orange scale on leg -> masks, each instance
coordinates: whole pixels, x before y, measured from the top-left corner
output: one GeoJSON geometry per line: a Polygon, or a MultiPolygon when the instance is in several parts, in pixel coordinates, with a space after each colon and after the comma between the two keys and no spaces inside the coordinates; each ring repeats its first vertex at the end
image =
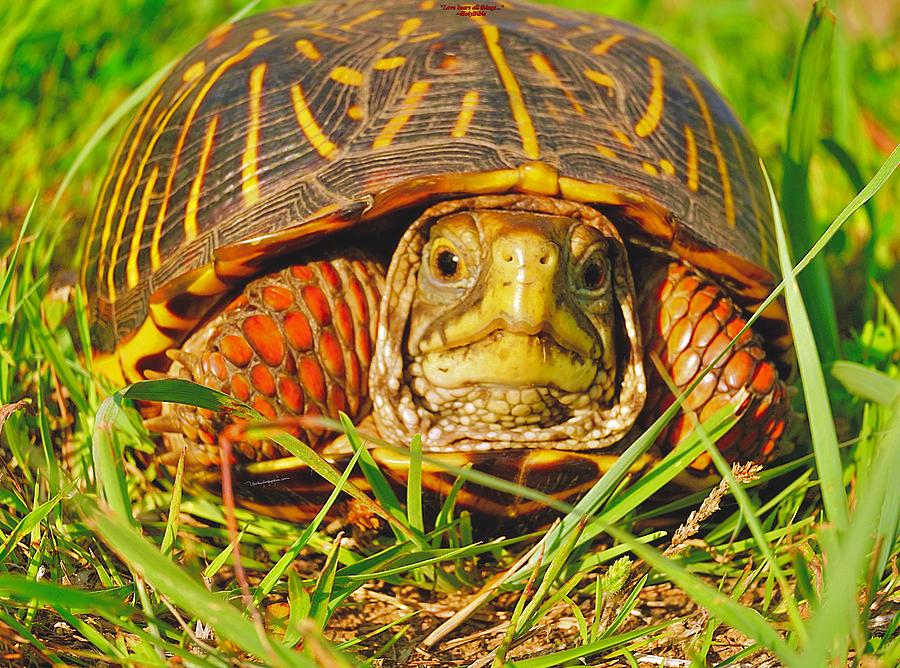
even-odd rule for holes
{"type": "Polygon", "coordinates": [[[725,366],[723,377],[731,389],[739,389],[748,383],[751,377],[755,363],[754,359],[744,350],[739,350],[733,354],[725,366]]]}
{"type": "Polygon", "coordinates": [[[255,397],[251,405],[254,409],[268,419],[273,420],[276,418],[276,412],[275,410],[269,401],[262,397],[255,397]]]}
{"type": "Polygon", "coordinates": [[[692,338],[692,344],[701,348],[707,346],[712,339],[721,331],[721,325],[715,317],[707,312],[699,321],[695,327],[692,338]]]}
{"type": "Polygon", "coordinates": [[[343,379],[344,372],[345,368],[343,355],[343,351],[337,338],[331,331],[327,330],[320,334],[318,345],[318,349],[319,355],[325,367],[332,377],[336,379],[343,379]]]}
{"type": "Polygon", "coordinates": [[[253,351],[246,341],[241,337],[234,335],[226,335],[219,341],[219,348],[224,356],[234,365],[242,368],[247,366],[253,357],[253,351]]]}
{"type": "Polygon", "coordinates": [[[775,442],[781,437],[784,431],[785,427],[785,421],[782,419],[781,421],[780,419],[770,435],[770,436],[775,442]]]}
{"type": "Polygon", "coordinates": [[[314,279],[314,273],[310,267],[302,265],[295,265],[290,268],[291,274],[300,281],[307,282],[314,279]]]}
{"type": "Polygon", "coordinates": [[[701,380],[691,393],[686,399],[684,404],[686,408],[693,410],[697,410],[703,406],[709,399],[716,388],[718,383],[718,379],[716,375],[712,373],[707,373],[701,380]]]}
{"type": "Polygon", "coordinates": [[[321,368],[317,362],[311,357],[303,357],[300,361],[298,369],[298,373],[300,381],[308,396],[318,402],[323,403],[326,398],[325,378],[321,368]]]}
{"type": "Polygon", "coordinates": [[[278,380],[278,386],[279,396],[284,405],[295,414],[299,415],[303,413],[305,404],[303,392],[299,385],[291,378],[284,376],[280,376],[278,380]]]}
{"type": "Polygon", "coordinates": [[[698,317],[705,313],[710,308],[714,301],[712,296],[703,291],[698,292],[690,299],[689,312],[693,317],[698,317]]]}
{"type": "Polygon", "coordinates": [[[338,291],[342,286],[342,284],[340,276],[330,262],[322,262],[316,264],[326,282],[332,290],[334,292],[338,291]]]}
{"type": "Polygon", "coordinates": [[[365,329],[361,328],[356,331],[356,343],[355,347],[361,363],[367,367],[368,367],[371,361],[372,351],[371,339],[370,339],[368,331],[365,329]]]}
{"type": "Polygon", "coordinates": [[[750,383],[751,389],[759,394],[766,394],[771,390],[775,383],[776,379],[776,375],[774,365],[768,362],[764,362],[759,364],[754,374],[750,383]]]}
{"type": "MultiPolygon", "coordinates": [[[[708,365],[722,353],[730,342],[730,338],[725,335],[724,332],[719,332],[714,338],[707,348],[701,362],[704,367],[708,365]]],[[[724,365],[728,360],[728,356],[724,356],[715,364],[714,368],[718,368],[724,365]]]]}
{"type": "Polygon", "coordinates": [[[352,396],[357,396],[361,393],[362,387],[362,370],[357,355],[353,352],[349,352],[347,359],[347,370],[345,387],[348,393],[352,396]]]}
{"type": "Polygon", "coordinates": [[[312,349],[313,341],[313,336],[311,327],[306,317],[299,312],[293,311],[286,314],[283,319],[283,327],[287,338],[291,346],[298,351],[307,351],[312,349]]]}
{"type": "Polygon", "coordinates": [[[245,295],[241,294],[230,303],[229,305],[223,310],[227,312],[236,310],[248,304],[248,300],[245,295]]]}
{"type": "Polygon", "coordinates": [[[329,305],[326,297],[322,290],[316,285],[308,285],[303,288],[301,292],[304,302],[310,311],[313,317],[319,325],[325,326],[331,323],[331,314],[329,305]]]}
{"type": "Polygon", "coordinates": [[[208,355],[209,367],[217,379],[224,381],[228,375],[228,368],[224,356],[218,352],[213,352],[208,355]]]}
{"type": "Polygon", "coordinates": [[[349,302],[350,307],[354,314],[356,322],[365,329],[369,322],[369,316],[368,305],[364,289],[359,280],[354,277],[349,282],[349,290],[351,298],[349,302]]]}
{"type": "Polygon", "coordinates": [[[250,370],[250,380],[253,386],[257,391],[266,396],[271,397],[275,395],[275,382],[271,373],[267,367],[257,364],[250,370]]]}
{"type": "Polygon", "coordinates": [[[679,282],[676,290],[678,294],[684,295],[688,298],[698,290],[700,286],[700,281],[698,277],[692,275],[688,275],[679,282]]]}
{"type": "Polygon", "coordinates": [[[721,298],[711,312],[718,321],[724,325],[733,316],[733,308],[729,301],[721,298]]]}
{"type": "Polygon", "coordinates": [[[238,399],[245,402],[249,400],[250,392],[250,387],[246,378],[241,374],[234,374],[231,379],[231,393],[238,399]]]}
{"type": "Polygon", "coordinates": [[[338,412],[347,412],[348,408],[347,398],[345,392],[336,384],[330,388],[328,395],[328,413],[334,416],[337,416],[338,412]]]}
{"type": "Polygon", "coordinates": [[[662,306],[668,313],[672,321],[676,321],[685,316],[688,312],[689,306],[689,302],[687,298],[676,293],[664,302],[663,302],[662,306]]]}
{"type": "Polygon", "coordinates": [[[354,337],[353,317],[349,307],[346,302],[342,300],[338,300],[335,304],[333,316],[335,327],[342,342],[346,345],[352,344],[354,337]]]}
{"type": "Polygon", "coordinates": [[[694,469],[695,471],[702,472],[709,470],[711,468],[712,462],[711,456],[707,453],[704,453],[699,456],[690,464],[690,468],[694,469]]]}
{"type": "Polygon", "coordinates": [[[693,329],[691,321],[687,318],[681,318],[673,327],[670,334],[667,339],[666,352],[667,361],[672,362],[683,351],[687,348],[691,338],[693,329]]]}
{"type": "Polygon", "coordinates": [[[717,412],[730,403],[730,395],[720,393],[713,396],[706,404],[700,412],[700,418],[701,422],[705,422],[717,412]]]}
{"type": "Polygon", "coordinates": [[[765,396],[755,409],[753,413],[753,418],[757,420],[761,419],[764,416],[771,406],[772,402],[772,398],[769,396],[765,396]]]}
{"type": "Polygon", "coordinates": [[[242,325],[242,330],[249,343],[263,361],[272,366],[277,366],[282,362],[284,355],[284,343],[276,323],[269,317],[265,315],[254,315],[247,318],[242,325]]]}
{"type": "Polygon", "coordinates": [[[289,351],[286,351],[285,358],[282,367],[284,371],[291,375],[295,375],[297,367],[296,366],[296,362],[293,354],[289,351]]]}
{"type": "MultiPolygon", "coordinates": [[[[734,318],[726,324],[725,331],[726,335],[731,339],[737,336],[746,323],[746,321],[741,318],[734,318]]],[[[737,344],[746,344],[751,340],[752,336],[750,330],[746,330],[737,340],[737,344]]]]}
{"type": "Polygon", "coordinates": [[[262,296],[264,303],[274,310],[278,311],[282,311],[286,310],[292,306],[294,301],[293,295],[290,290],[279,286],[268,286],[263,289],[262,296]]]}
{"type": "Polygon", "coordinates": [[[700,367],[700,356],[698,352],[689,349],[680,354],[673,365],[671,371],[672,377],[676,385],[680,387],[686,386],[698,372],[700,367]]]}

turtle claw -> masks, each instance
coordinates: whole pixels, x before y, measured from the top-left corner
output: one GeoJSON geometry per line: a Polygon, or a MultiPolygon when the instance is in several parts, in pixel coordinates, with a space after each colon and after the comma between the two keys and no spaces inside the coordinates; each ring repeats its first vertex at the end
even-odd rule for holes
{"type": "Polygon", "coordinates": [[[146,429],[152,433],[164,434],[169,433],[182,433],[183,426],[172,413],[164,413],[158,416],[150,418],[145,418],[143,421],[146,429]]]}
{"type": "Polygon", "coordinates": [[[168,349],[165,356],[181,367],[171,366],[166,377],[179,377],[194,381],[194,374],[193,370],[199,368],[200,360],[198,356],[192,353],[187,352],[182,349],[168,349]]]}

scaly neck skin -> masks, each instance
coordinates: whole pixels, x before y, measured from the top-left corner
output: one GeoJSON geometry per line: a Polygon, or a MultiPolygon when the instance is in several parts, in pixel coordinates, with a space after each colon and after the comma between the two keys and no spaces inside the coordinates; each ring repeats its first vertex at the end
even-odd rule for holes
{"type": "MultiPolygon", "coordinates": [[[[560,212],[554,199],[474,198],[471,206],[432,218],[426,212],[405,235],[392,262],[371,384],[377,421],[383,434],[403,438],[421,431],[428,449],[439,451],[525,447],[597,448],[617,440],[632,423],[643,401],[643,374],[635,348],[640,346],[632,308],[633,294],[623,245],[611,225],[595,211],[560,212]],[[519,205],[518,209],[478,207],[480,203],[497,204],[496,200],[519,205]],[[402,366],[390,360],[392,354],[402,359],[402,366]]],[[[431,209],[453,208],[452,202],[431,209]]]]}

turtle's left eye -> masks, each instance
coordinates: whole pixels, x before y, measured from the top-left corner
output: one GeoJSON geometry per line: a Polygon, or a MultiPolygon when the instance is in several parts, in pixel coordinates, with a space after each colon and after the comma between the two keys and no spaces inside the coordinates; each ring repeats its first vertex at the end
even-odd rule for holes
{"type": "Polygon", "coordinates": [[[604,253],[595,251],[584,261],[579,266],[576,274],[578,286],[581,290],[588,292],[594,292],[603,289],[608,278],[608,261],[604,253]]]}
{"type": "Polygon", "coordinates": [[[439,239],[433,245],[430,259],[432,271],[435,276],[444,281],[451,282],[456,281],[466,276],[466,270],[465,263],[455,247],[450,242],[445,239],[439,239]]]}

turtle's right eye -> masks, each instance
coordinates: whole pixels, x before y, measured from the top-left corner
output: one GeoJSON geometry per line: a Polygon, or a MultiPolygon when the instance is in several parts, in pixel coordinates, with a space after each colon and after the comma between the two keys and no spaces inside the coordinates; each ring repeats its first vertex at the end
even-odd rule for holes
{"type": "Polygon", "coordinates": [[[452,282],[456,281],[466,276],[466,268],[461,256],[453,245],[447,239],[439,239],[433,245],[431,252],[430,259],[432,271],[435,276],[443,281],[452,282]]]}

